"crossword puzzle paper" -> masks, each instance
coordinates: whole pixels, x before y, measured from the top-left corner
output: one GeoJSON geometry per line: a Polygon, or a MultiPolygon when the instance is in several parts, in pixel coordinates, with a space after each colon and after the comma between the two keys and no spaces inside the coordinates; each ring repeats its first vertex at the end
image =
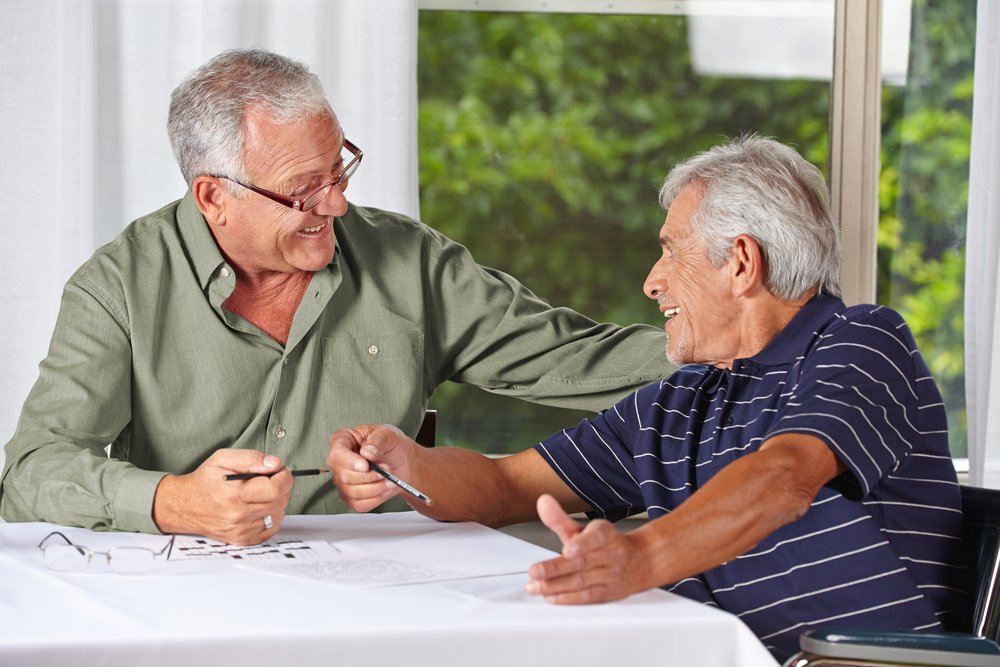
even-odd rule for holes
{"type": "Polygon", "coordinates": [[[253,546],[236,546],[197,536],[179,536],[175,540],[169,559],[173,561],[188,560],[217,560],[239,562],[286,562],[319,561],[337,557],[338,553],[335,547],[321,540],[305,541],[297,539],[276,539],[253,546]]]}

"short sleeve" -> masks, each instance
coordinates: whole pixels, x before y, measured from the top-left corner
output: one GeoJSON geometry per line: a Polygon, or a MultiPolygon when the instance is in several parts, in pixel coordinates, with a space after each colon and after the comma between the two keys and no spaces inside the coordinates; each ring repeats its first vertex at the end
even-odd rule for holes
{"type": "Polygon", "coordinates": [[[590,419],[583,420],[574,426],[557,432],[534,447],[554,470],[592,509],[591,516],[615,521],[646,510],[636,468],[635,448],[640,441],[638,407],[650,401],[649,396],[656,394],[659,385],[653,384],[641,389],[590,419]]]}
{"type": "Polygon", "coordinates": [[[840,484],[838,489],[856,499],[869,495],[885,476],[897,469],[912,452],[925,450],[927,438],[946,432],[943,413],[940,407],[940,396],[905,321],[891,309],[875,306],[857,306],[845,310],[818,333],[810,347],[789,374],[790,395],[768,437],[785,432],[809,433],[825,441],[853,475],[855,484],[840,484]]]}

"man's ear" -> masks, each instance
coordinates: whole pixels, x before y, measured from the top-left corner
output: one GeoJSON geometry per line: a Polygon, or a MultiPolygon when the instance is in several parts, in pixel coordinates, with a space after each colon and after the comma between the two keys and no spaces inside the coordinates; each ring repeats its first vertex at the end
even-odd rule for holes
{"type": "Polygon", "coordinates": [[[226,224],[226,211],[223,187],[219,179],[211,176],[199,175],[192,183],[191,188],[196,204],[209,224],[213,226],[222,226],[226,224]]]}
{"type": "Polygon", "coordinates": [[[745,234],[736,237],[733,243],[730,259],[732,274],[734,295],[741,296],[756,287],[763,285],[767,271],[766,262],[763,252],[756,240],[745,234]]]}

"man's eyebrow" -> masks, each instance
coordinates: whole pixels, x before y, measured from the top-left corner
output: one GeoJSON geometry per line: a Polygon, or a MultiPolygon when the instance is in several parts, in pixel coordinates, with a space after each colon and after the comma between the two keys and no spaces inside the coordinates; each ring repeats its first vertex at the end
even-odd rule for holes
{"type": "MultiPolygon", "coordinates": [[[[292,174],[282,181],[281,186],[288,190],[300,187],[308,182],[314,180],[318,177],[323,178],[324,172],[320,169],[312,169],[292,174]]],[[[335,157],[328,170],[332,173],[338,166],[344,163],[343,151],[335,157]]]]}

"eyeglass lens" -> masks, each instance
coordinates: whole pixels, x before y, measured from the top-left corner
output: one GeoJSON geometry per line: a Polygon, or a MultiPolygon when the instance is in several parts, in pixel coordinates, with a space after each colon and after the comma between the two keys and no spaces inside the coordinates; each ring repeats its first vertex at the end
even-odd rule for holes
{"type": "Polygon", "coordinates": [[[150,550],[139,547],[117,547],[105,552],[92,552],[82,547],[74,545],[51,545],[44,548],[43,554],[47,566],[56,571],[73,572],[83,571],[89,568],[95,557],[103,556],[109,568],[116,573],[127,574],[134,574],[147,572],[154,568],[155,560],[155,554],[150,550]]]}
{"type": "Polygon", "coordinates": [[[303,201],[301,208],[304,211],[308,211],[316,206],[327,196],[334,184],[331,183],[321,188],[313,193],[303,201]]]}
{"type": "Polygon", "coordinates": [[[313,193],[303,201],[301,210],[307,211],[319,204],[328,194],[334,185],[344,186],[348,180],[357,170],[360,165],[360,159],[346,151],[347,155],[345,159],[350,159],[346,167],[339,177],[336,183],[331,183],[313,193]]]}

